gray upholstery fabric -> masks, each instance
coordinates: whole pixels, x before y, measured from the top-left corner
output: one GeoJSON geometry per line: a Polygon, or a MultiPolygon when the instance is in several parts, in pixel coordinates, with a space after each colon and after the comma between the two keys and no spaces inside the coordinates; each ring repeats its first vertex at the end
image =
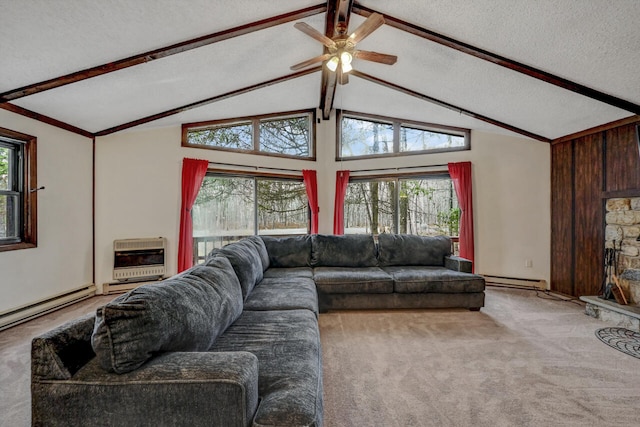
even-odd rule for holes
{"type": "Polygon", "coordinates": [[[301,277],[291,277],[289,278],[264,278],[254,289],[245,302],[244,306],[244,310],[258,311],[271,310],[281,310],[306,309],[318,314],[318,304],[316,287],[312,279],[301,277]]]}
{"type": "Polygon", "coordinates": [[[208,349],[219,335],[239,316],[242,310],[242,298],[238,280],[228,260],[223,257],[216,257],[163,282],[141,286],[119,297],[97,310],[92,346],[102,367],[109,372],[122,373],[133,371],[157,353],[171,351],[202,351],[208,349]]]}
{"type": "Polygon", "coordinates": [[[91,338],[95,321],[95,315],[90,314],[69,322],[40,336],[33,339],[31,351],[32,361],[32,377],[43,380],[70,379],[82,366],[95,357],[91,344],[91,338]]]}
{"type": "Polygon", "coordinates": [[[467,259],[456,256],[451,255],[445,257],[445,267],[451,270],[468,273],[472,273],[472,261],[467,259]]]}
{"type": "Polygon", "coordinates": [[[368,310],[379,309],[407,309],[430,308],[466,308],[472,310],[478,310],[484,306],[484,292],[479,292],[475,293],[409,293],[371,294],[319,294],[319,302],[321,312],[332,310],[343,310],[364,309],[368,310]]]}
{"type": "Polygon", "coordinates": [[[61,381],[42,381],[37,377],[32,384],[32,425],[37,426],[189,426],[246,427],[250,425],[258,404],[258,360],[252,353],[239,351],[230,353],[190,352],[172,352],[159,355],[137,370],[122,375],[105,372],[95,359],[84,366],[70,379],[61,381]]]}
{"type": "Polygon", "coordinates": [[[254,287],[263,277],[264,270],[258,250],[255,244],[244,238],[243,240],[229,244],[219,249],[212,251],[210,256],[217,255],[222,255],[229,259],[238,278],[241,285],[243,300],[249,295],[254,287]]]}
{"type": "Polygon", "coordinates": [[[391,276],[378,267],[353,268],[337,267],[316,267],[314,270],[314,279],[318,292],[331,293],[391,293],[393,290],[393,280],[391,276]]]}
{"type": "Polygon", "coordinates": [[[269,278],[281,278],[298,277],[313,278],[313,269],[310,267],[303,267],[281,268],[274,268],[272,267],[265,271],[263,277],[264,279],[269,278]]]}
{"type": "Polygon", "coordinates": [[[309,267],[311,264],[311,235],[305,235],[303,236],[279,237],[261,236],[267,250],[270,262],[270,267],[309,267]]]}
{"type": "Polygon", "coordinates": [[[244,311],[240,318],[216,341],[210,351],[249,351],[257,356],[259,365],[259,392],[261,400],[254,418],[254,426],[321,426],[323,410],[322,389],[322,368],[320,339],[317,321],[313,313],[307,310],[288,310],[284,311],[244,311]]]}
{"type": "Polygon", "coordinates": [[[254,235],[255,236],[250,236],[245,239],[254,244],[258,252],[262,265],[263,271],[267,270],[270,266],[270,260],[268,252],[266,247],[262,238],[254,235]]]}
{"type": "Polygon", "coordinates": [[[394,292],[403,293],[465,293],[482,292],[485,288],[485,282],[482,276],[454,271],[443,267],[431,267],[409,266],[407,267],[384,267],[384,270],[393,277],[394,285],[394,292]]]}
{"type": "Polygon", "coordinates": [[[312,253],[311,260],[312,266],[317,267],[329,266],[338,267],[373,267],[378,265],[376,245],[372,235],[357,234],[359,235],[312,235],[312,253]]]}
{"type": "Polygon", "coordinates": [[[386,233],[378,235],[378,257],[380,266],[408,266],[412,265],[423,266],[444,266],[444,257],[451,254],[451,241],[449,237],[443,236],[422,236],[402,234],[387,234],[386,233]]]}

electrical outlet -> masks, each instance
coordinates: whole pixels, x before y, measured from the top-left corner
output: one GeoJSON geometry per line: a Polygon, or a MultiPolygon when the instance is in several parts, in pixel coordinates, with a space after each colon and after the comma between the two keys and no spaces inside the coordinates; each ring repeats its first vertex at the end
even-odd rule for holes
{"type": "Polygon", "coordinates": [[[527,268],[532,268],[533,264],[531,259],[526,259],[524,264],[526,265],[523,265],[527,268]]]}

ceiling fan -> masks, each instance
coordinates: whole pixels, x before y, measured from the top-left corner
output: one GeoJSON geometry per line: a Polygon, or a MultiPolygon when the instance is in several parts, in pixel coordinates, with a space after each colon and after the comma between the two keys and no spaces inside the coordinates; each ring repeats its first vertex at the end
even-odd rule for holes
{"type": "Polygon", "coordinates": [[[382,15],[377,13],[372,13],[351,35],[346,36],[346,25],[339,23],[336,28],[338,36],[332,39],[319,32],[309,25],[303,22],[296,23],[294,27],[320,42],[328,49],[329,52],[291,66],[291,70],[298,70],[317,63],[326,61],[326,66],[330,71],[338,73],[338,83],[343,84],[348,83],[348,72],[353,69],[351,63],[354,58],[357,58],[389,65],[393,65],[397,60],[397,56],[356,49],[356,44],[362,40],[385,23],[382,15]]]}

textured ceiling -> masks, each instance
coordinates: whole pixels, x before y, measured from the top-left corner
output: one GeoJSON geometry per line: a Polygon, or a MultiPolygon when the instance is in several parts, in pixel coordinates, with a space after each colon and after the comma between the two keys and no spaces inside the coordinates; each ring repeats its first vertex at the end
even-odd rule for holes
{"type": "MultiPolygon", "coordinates": [[[[425,0],[364,0],[354,3],[622,99],[640,105],[640,1],[632,0],[425,0]]],[[[5,92],[198,37],[322,3],[304,0],[236,1],[194,0],[179,2],[172,0],[67,0],[61,3],[42,0],[0,0],[3,22],[0,28],[0,93],[5,92]]],[[[322,53],[322,45],[294,28],[291,22],[14,100],[13,104],[91,132],[96,132],[290,74],[289,66],[322,53]]],[[[391,27],[385,24],[360,43],[358,48],[397,55],[398,61],[393,67],[355,59],[355,69],[392,84],[547,138],[555,138],[633,115],[633,113],[550,84],[391,27]]],[[[354,76],[348,85],[337,87],[333,105],[337,108],[506,134],[508,130],[354,76]]],[[[319,107],[321,72],[311,74],[150,122],[140,127],[177,125],[181,123],[319,107]]],[[[324,33],[325,13],[300,20],[324,33]]],[[[350,32],[365,19],[353,12],[350,32]]]]}

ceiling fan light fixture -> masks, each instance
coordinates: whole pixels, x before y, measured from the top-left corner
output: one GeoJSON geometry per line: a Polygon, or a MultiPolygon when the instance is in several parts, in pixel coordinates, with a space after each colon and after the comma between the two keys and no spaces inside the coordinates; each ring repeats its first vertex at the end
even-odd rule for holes
{"type": "Polygon", "coordinates": [[[327,63],[326,65],[329,70],[333,72],[335,72],[337,68],[339,63],[339,59],[337,56],[333,56],[327,63]]]}
{"type": "Polygon", "coordinates": [[[344,62],[343,61],[341,65],[342,71],[343,73],[347,73],[353,69],[353,68],[350,63],[344,62]]]}
{"type": "Polygon", "coordinates": [[[352,61],[352,56],[349,52],[343,51],[340,55],[340,59],[343,65],[344,64],[348,64],[350,65],[352,61]]]}

